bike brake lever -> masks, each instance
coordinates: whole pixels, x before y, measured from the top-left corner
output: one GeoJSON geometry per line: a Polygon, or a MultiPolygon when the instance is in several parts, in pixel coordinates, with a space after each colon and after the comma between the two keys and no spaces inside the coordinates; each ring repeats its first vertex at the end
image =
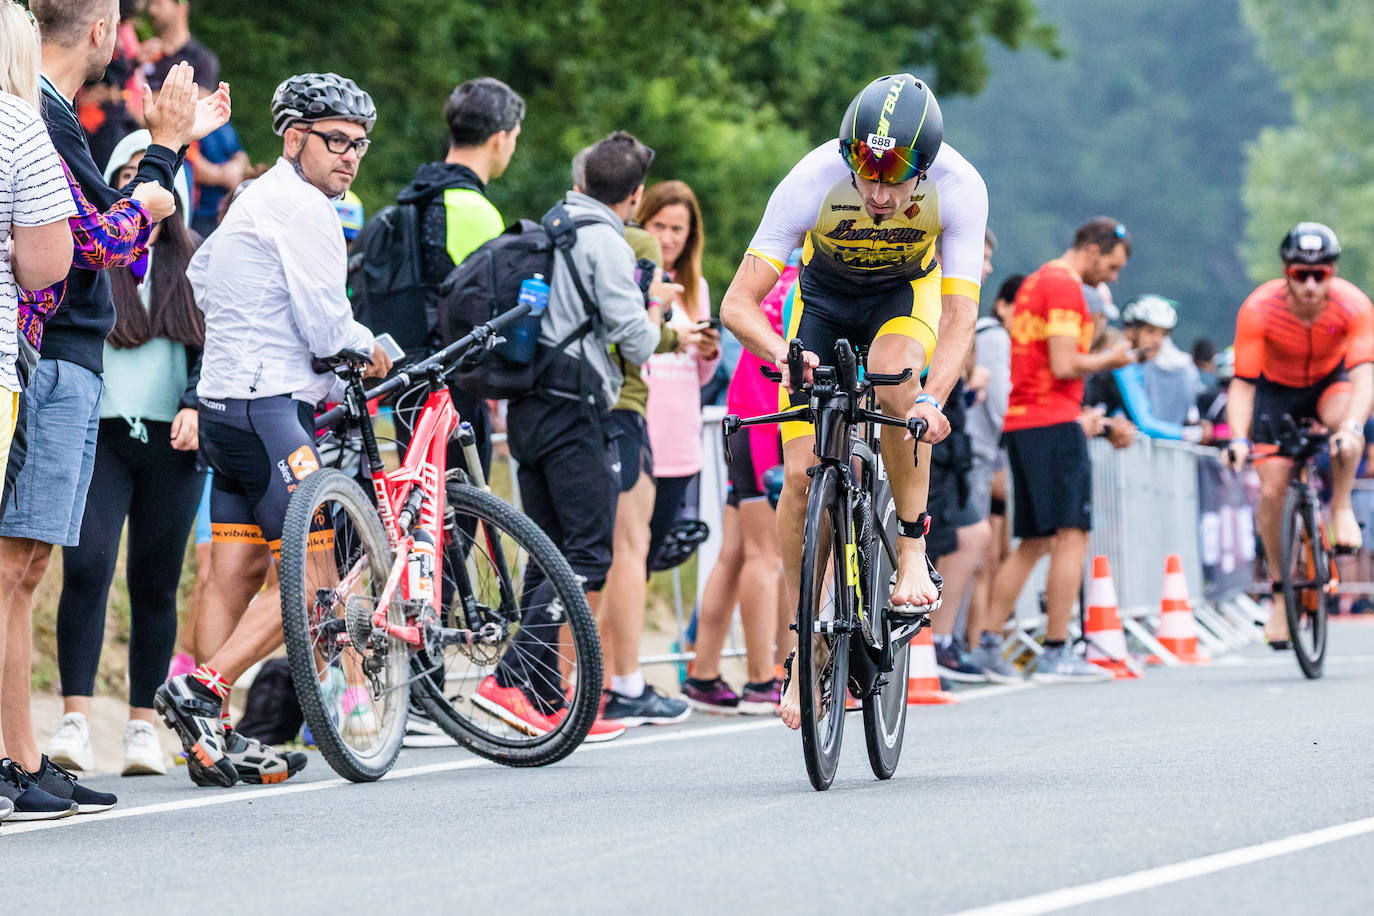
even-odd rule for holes
{"type": "Polygon", "coordinates": [[[762,376],[772,382],[781,384],[784,375],[779,371],[766,366],[760,366],[759,370],[762,376]]]}
{"type": "Polygon", "coordinates": [[[919,445],[922,437],[926,432],[928,428],[928,424],[924,419],[912,417],[907,420],[907,428],[914,441],[913,447],[914,461],[915,466],[919,468],[919,445]]]}
{"type": "Polygon", "coordinates": [[[730,442],[733,434],[739,430],[741,426],[741,418],[737,415],[731,414],[724,417],[722,421],[723,434],[724,436],[723,443],[724,453],[727,464],[733,463],[733,455],[730,442]]]}
{"type": "Polygon", "coordinates": [[[798,339],[794,337],[789,343],[788,362],[791,386],[794,391],[801,391],[803,387],[805,368],[803,343],[798,339]]]}

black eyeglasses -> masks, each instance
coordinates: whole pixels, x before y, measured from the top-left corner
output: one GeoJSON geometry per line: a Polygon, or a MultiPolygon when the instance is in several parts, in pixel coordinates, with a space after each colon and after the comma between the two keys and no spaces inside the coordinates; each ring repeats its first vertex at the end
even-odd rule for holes
{"type": "Polygon", "coordinates": [[[304,132],[321,138],[328,150],[335,155],[342,155],[351,150],[355,151],[360,159],[366,154],[371,142],[369,138],[362,138],[354,139],[340,132],[334,132],[326,133],[307,128],[304,132]]]}

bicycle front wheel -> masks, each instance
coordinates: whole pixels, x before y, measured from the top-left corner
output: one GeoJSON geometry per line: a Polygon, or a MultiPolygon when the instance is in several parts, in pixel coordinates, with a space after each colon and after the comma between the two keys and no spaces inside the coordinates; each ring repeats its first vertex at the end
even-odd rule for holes
{"type": "MultiPolygon", "coordinates": [[[[392,551],[373,502],[355,481],[339,470],[323,469],[308,476],[291,496],[284,522],[279,565],[283,629],[292,678],[304,718],[322,755],[339,775],[356,782],[377,780],[390,769],[402,745],[408,701],[408,644],[373,625],[374,612],[392,564],[392,551]]],[[[398,627],[406,624],[398,596],[386,608],[386,621],[398,627]]]]}
{"type": "MultiPolygon", "coordinates": [[[[875,776],[881,780],[890,778],[895,772],[901,754],[907,708],[906,699],[910,649],[908,639],[893,648],[893,670],[882,676],[887,682],[879,691],[863,700],[863,720],[869,761],[875,776]]],[[[872,509],[874,516],[874,535],[870,550],[869,596],[871,605],[867,613],[878,615],[878,623],[890,637],[891,628],[887,625],[890,583],[895,568],[877,532],[882,530],[887,536],[887,543],[896,546],[898,533],[896,508],[887,481],[882,481],[874,494],[872,509]]]]}
{"type": "Polygon", "coordinates": [[[1311,680],[1323,676],[1329,607],[1333,597],[1327,589],[1331,580],[1331,560],[1317,516],[1319,509],[1305,489],[1289,488],[1283,512],[1282,556],[1283,560],[1282,578],[1284,599],[1291,644],[1303,674],[1311,680]]]}
{"type": "Polygon", "coordinates": [[[798,645],[794,675],[798,678],[804,758],[811,783],[818,792],[830,788],[840,757],[846,704],[850,634],[844,631],[827,632],[831,623],[848,624],[844,578],[848,566],[844,557],[845,539],[836,522],[836,507],[840,494],[836,469],[826,466],[817,473],[808,499],[797,623],[798,645]]]}
{"type": "Polygon", "coordinates": [[[489,493],[464,483],[456,469],[446,480],[441,625],[446,628],[472,634],[473,638],[415,654],[415,694],[423,710],[455,741],[480,755],[509,766],[541,766],[563,759],[582,743],[599,712],[602,682],[602,658],[595,624],[582,585],[552,541],[527,517],[489,493]]]}

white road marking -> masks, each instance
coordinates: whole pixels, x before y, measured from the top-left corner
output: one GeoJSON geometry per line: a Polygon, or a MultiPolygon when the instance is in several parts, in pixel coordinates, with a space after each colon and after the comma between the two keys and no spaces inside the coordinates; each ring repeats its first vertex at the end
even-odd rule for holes
{"type": "Polygon", "coordinates": [[[951,916],[1035,916],[1117,897],[1203,876],[1367,834],[1374,833],[1374,816],[1279,839],[1119,876],[992,905],[961,911],[951,916]]]}
{"type": "MultiPolygon", "coordinates": [[[[332,789],[352,785],[342,777],[324,780],[267,787],[226,790],[222,793],[128,808],[115,808],[103,813],[73,816],[57,820],[6,824],[0,828],[0,836],[12,836],[17,834],[113,820],[236,803],[252,802],[272,798],[332,789]]],[[[584,744],[576,753],[582,753],[718,736],[723,734],[749,732],[771,727],[781,727],[780,721],[772,717],[754,722],[661,732],[599,744],[584,744]]],[[[382,779],[389,781],[486,766],[498,766],[494,762],[479,758],[463,759],[394,769],[382,779]]]]}
{"type": "Polygon", "coordinates": [[[1039,685],[1029,680],[1020,683],[1010,684],[1000,684],[984,687],[957,691],[953,692],[960,702],[964,702],[994,697],[1019,692],[1037,687],[1039,685]]]}

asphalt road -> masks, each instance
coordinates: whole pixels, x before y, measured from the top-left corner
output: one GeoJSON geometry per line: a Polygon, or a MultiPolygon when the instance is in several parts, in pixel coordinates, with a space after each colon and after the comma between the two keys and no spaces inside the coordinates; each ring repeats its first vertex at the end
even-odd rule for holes
{"type": "Polygon", "coordinates": [[[857,715],[849,720],[842,768],[830,792],[814,793],[805,776],[799,739],[774,721],[698,718],[676,729],[643,729],[543,770],[511,770],[448,749],[404,752],[391,776],[370,786],[341,783],[317,755],[300,776],[279,787],[195,790],[180,770],[167,778],[95,777],[92,784],[121,793],[121,806],[106,814],[0,829],[0,911],[12,913],[360,912],[517,913],[988,913],[1370,913],[1374,905],[1374,624],[1337,622],[1325,679],[1307,683],[1290,657],[1259,647],[1225,665],[1152,671],[1142,681],[1075,687],[992,688],[966,693],[958,706],[911,708],[902,767],[889,783],[871,778],[857,715]]]}

